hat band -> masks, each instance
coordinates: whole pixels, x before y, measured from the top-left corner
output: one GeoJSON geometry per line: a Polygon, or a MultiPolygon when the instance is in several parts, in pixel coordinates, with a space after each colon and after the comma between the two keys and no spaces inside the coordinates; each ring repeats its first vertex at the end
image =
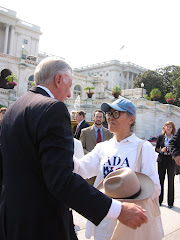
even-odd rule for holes
{"type": "MultiPolygon", "coordinates": [[[[129,197],[121,198],[122,199],[134,199],[140,195],[141,191],[141,187],[140,187],[139,191],[133,195],[129,197]]],[[[120,199],[118,198],[113,198],[116,199],[120,199]]]]}

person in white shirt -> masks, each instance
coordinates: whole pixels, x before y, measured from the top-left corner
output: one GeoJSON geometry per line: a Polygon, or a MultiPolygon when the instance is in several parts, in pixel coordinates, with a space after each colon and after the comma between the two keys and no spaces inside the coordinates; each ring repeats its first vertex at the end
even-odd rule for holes
{"type": "MultiPolygon", "coordinates": [[[[134,104],[130,101],[124,98],[120,98],[111,104],[107,103],[102,104],[101,108],[106,114],[107,121],[109,131],[115,134],[113,138],[107,141],[97,144],[95,148],[91,152],[86,155],[79,161],[76,159],[74,159],[75,166],[74,171],[79,174],[84,178],[89,178],[93,176],[97,176],[96,180],[94,184],[95,187],[110,173],[120,168],[129,167],[135,171],[138,171],[138,169],[134,169],[136,161],[138,143],[139,144],[142,140],[132,133],[132,129],[135,123],[136,111],[134,104]]],[[[148,141],[144,141],[142,148],[142,164],[140,172],[150,177],[153,181],[155,186],[155,190],[151,198],[154,199],[158,199],[160,192],[160,187],[158,175],[156,167],[156,155],[152,145],[148,141]]],[[[95,240],[110,240],[117,222],[115,219],[109,219],[105,218],[97,227],[89,221],[87,222],[86,229],[86,237],[89,238],[93,236],[95,240]]],[[[160,235],[163,236],[163,232],[160,218],[156,220],[159,223],[160,235]]],[[[152,240],[151,235],[146,238],[152,240]]],[[[162,239],[162,237],[155,239],[157,240],[162,239]]],[[[148,227],[151,227],[149,223],[148,227]]],[[[136,233],[134,230],[134,236],[136,233]]],[[[137,239],[133,237],[132,239],[137,239]]]]}
{"type": "Polygon", "coordinates": [[[84,155],[83,147],[81,141],[77,139],[74,138],[74,156],[78,159],[82,158],[84,155]]]}

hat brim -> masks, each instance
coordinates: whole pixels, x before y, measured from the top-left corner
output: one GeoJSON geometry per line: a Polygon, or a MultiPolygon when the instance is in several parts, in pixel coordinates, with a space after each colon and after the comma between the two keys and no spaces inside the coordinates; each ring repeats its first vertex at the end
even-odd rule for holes
{"type": "Polygon", "coordinates": [[[112,108],[118,111],[128,111],[124,109],[119,107],[112,104],[107,103],[103,103],[101,106],[101,110],[105,112],[107,112],[111,109],[109,108],[112,108]]]}
{"type": "MultiPolygon", "coordinates": [[[[135,172],[136,175],[140,183],[141,187],[141,192],[136,198],[132,199],[127,199],[123,198],[122,200],[121,198],[115,199],[123,202],[133,202],[143,200],[150,198],[153,193],[155,189],[153,181],[146,175],[141,173],[135,172]]],[[[105,190],[103,185],[104,179],[97,187],[97,189],[105,194],[105,190]]]]}

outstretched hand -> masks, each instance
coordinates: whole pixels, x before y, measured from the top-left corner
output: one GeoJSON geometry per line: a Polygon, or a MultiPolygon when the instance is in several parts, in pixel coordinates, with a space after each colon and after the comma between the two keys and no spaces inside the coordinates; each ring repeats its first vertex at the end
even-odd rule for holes
{"type": "Polygon", "coordinates": [[[133,203],[122,203],[122,207],[121,212],[118,218],[119,221],[129,227],[133,229],[135,229],[148,221],[147,218],[146,213],[145,215],[146,210],[143,209],[139,206],[133,203]]]}

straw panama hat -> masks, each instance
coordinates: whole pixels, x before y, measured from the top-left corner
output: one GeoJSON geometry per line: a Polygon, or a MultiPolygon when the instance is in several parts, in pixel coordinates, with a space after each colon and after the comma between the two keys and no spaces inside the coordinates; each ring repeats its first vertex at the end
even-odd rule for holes
{"type": "Polygon", "coordinates": [[[126,168],[122,168],[110,173],[106,177],[97,187],[98,190],[102,192],[108,196],[117,200],[124,201],[133,202],[135,201],[148,199],[153,193],[154,191],[154,184],[152,180],[146,175],[141,173],[135,172],[129,168],[127,166],[126,168]]]}

